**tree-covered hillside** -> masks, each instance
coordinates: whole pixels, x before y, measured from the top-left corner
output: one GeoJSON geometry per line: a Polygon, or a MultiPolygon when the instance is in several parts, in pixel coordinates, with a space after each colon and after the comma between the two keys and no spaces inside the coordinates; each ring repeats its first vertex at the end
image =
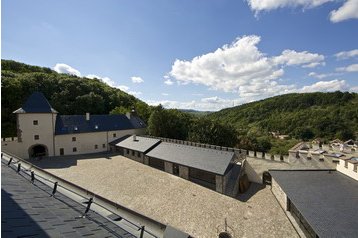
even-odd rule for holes
{"type": "Polygon", "coordinates": [[[310,139],[316,137],[327,139],[331,139],[337,137],[342,139],[353,138],[358,131],[358,94],[354,93],[344,92],[318,93],[291,94],[283,95],[231,108],[224,109],[218,112],[208,115],[208,118],[218,120],[222,122],[233,124],[243,135],[263,136],[271,132],[278,132],[281,134],[287,134],[298,139],[310,139]]]}
{"type": "Polygon", "coordinates": [[[2,137],[12,136],[16,135],[15,115],[12,112],[22,106],[27,97],[35,91],[41,91],[49,101],[52,106],[61,114],[83,114],[87,112],[94,114],[107,114],[119,107],[128,109],[133,107],[138,108],[137,113],[145,112],[147,116],[142,116],[145,120],[149,118],[148,111],[148,105],[134,97],[116,88],[111,87],[97,79],[91,79],[64,74],[60,74],[50,69],[36,66],[32,66],[9,60],[2,60],[1,65],[1,74],[2,94],[1,103],[2,111],[1,115],[2,125],[2,137]]]}

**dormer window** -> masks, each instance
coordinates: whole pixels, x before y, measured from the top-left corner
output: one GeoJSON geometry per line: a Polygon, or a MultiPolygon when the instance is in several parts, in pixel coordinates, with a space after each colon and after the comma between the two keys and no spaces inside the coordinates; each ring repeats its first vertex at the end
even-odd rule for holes
{"type": "Polygon", "coordinates": [[[98,125],[95,125],[95,129],[98,129],[98,125]]]}
{"type": "Polygon", "coordinates": [[[74,130],[77,131],[78,129],[77,125],[76,127],[75,125],[74,130]]]}
{"type": "Polygon", "coordinates": [[[38,125],[38,120],[33,120],[33,125],[38,125]]]}

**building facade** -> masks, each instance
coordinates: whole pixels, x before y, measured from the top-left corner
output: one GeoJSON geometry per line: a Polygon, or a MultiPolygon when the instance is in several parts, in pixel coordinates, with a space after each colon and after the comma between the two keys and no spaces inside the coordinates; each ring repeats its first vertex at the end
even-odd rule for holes
{"type": "Polygon", "coordinates": [[[34,92],[27,100],[22,107],[15,111],[17,119],[17,137],[10,139],[2,139],[2,149],[6,151],[22,158],[26,158],[47,156],[56,156],[82,154],[102,152],[110,150],[109,143],[117,139],[127,135],[139,134],[144,134],[146,129],[145,123],[137,116],[133,113],[129,113],[125,115],[91,115],[87,112],[86,115],[61,115],[54,109],[51,106],[43,94],[39,92],[34,92]]]}

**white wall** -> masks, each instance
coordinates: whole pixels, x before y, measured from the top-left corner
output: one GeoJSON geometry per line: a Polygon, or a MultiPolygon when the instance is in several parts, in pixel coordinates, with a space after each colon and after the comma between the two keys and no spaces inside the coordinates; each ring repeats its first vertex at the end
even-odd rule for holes
{"type": "Polygon", "coordinates": [[[108,143],[123,136],[128,135],[144,133],[142,129],[132,129],[130,130],[121,130],[105,132],[80,133],[75,134],[57,135],[55,137],[55,155],[58,156],[60,155],[60,149],[63,148],[64,150],[64,155],[85,154],[92,153],[96,153],[100,152],[109,151],[108,143]],[[76,141],[72,141],[72,137],[76,137],[76,141]],[[73,147],[76,147],[77,151],[73,152],[73,147]],[[95,145],[99,146],[96,150],[95,145]],[[105,147],[102,147],[104,143],[105,147]]]}
{"type": "Polygon", "coordinates": [[[47,148],[49,157],[54,155],[54,134],[55,126],[56,114],[48,113],[27,113],[21,114],[21,113],[16,116],[18,116],[18,131],[19,129],[18,138],[18,150],[16,155],[18,155],[22,158],[29,158],[29,148],[33,146],[38,144],[45,145],[47,148]],[[35,135],[40,135],[38,140],[33,139],[35,135]],[[38,120],[38,125],[33,125],[34,120],[38,120]]]}
{"type": "MultiPolygon", "coordinates": [[[[347,166],[348,168],[345,167],[345,160],[340,159],[338,164],[337,165],[336,170],[340,172],[358,181],[358,174],[357,169],[355,173],[354,169],[354,164],[351,163],[347,161],[347,166]]],[[[357,164],[356,165],[357,167],[357,164]]]]}

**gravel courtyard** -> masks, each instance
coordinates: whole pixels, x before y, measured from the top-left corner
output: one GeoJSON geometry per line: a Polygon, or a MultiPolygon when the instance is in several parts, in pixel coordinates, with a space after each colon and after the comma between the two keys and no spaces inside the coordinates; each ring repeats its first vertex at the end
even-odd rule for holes
{"type": "Polygon", "coordinates": [[[225,217],[230,230],[234,233],[234,237],[299,237],[268,187],[264,188],[252,186],[245,196],[240,196],[238,200],[225,196],[191,182],[153,168],[118,155],[101,154],[101,155],[89,155],[48,158],[33,163],[54,174],[77,184],[98,194],[162,222],[167,223],[196,237],[218,237],[218,233],[223,231],[225,217]]]}

